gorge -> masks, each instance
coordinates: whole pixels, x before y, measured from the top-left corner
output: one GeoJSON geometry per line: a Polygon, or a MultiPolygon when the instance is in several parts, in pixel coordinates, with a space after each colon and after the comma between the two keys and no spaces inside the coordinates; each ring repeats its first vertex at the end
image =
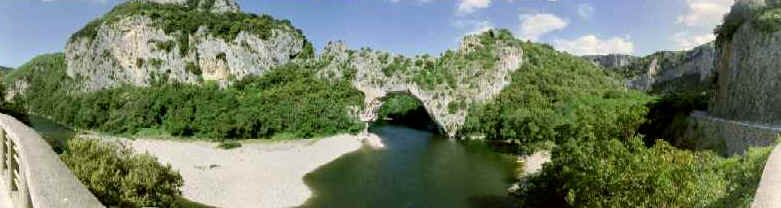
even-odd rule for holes
{"type": "Polygon", "coordinates": [[[107,207],[574,207],[751,207],[759,185],[778,139],[777,80],[777,37],[781,22],[778,1],[739,0],[716,31],[717,40],[685,51],[658,51],[642,57],[616,54],[579,56],[525,38],[506,29],[492,28],[471,32],[458,39],[455,48],[435,54],[401,55],[365,47],[356,48],[336,39],[316,47],[291,21],[243,11],[235,0],[127,0],[69,36],[63,52],[40,55],[14,69],[2,70],[2,114],[12,114],[38,131],[82,183],[107,207]]]}

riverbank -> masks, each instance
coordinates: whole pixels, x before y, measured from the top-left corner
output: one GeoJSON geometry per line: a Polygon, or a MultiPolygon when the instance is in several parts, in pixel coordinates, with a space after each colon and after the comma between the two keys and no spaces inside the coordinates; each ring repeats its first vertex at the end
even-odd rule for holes
{"type": "Polygon", "coordinates": [[[184,180],[182,193],[185,198],[209,205],[221,207],[288,207],[302,205],[313,193],[302,179],[305,175],[347,153],[358,150],[364,144],[377,146],[378,136],[371,134],[352,135],[344,134],[320,139],[290,140],[269,142],[261,141],[242,141],[242,147],[228,150],[216,148],[216,143],[201,141],[167,140],[149,139],[122,140],[139,153],[147,152],[159,158],[161,164],[169,164],[181,174],[184,180]]]}

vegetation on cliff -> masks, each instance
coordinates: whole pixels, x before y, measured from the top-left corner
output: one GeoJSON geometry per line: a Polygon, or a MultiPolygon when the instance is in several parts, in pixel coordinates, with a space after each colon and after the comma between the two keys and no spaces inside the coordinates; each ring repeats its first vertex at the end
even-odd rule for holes
{"type": "MultiPolygon", "coordinates": [[[[70,39],[71,42],[81,38],[92,40],[97,37],[100,27],[111,24],[126,18],[137,15],[151,18],[154,26],[159,27],[167,34],[175,36],[178,42],[180,54],[185,55],[190,52],[190,36],[196,33],[202,27],[206,28],[209,35],[231,42],[237,37],[240,32],[245,32],[255,35],[264,40],[274,35],[274,30],[289,31],[303,38],[302,32],[292,26],[289,20],[277,20],[268,15],[258,15],[249,13],[237,12],[214,13],[209,10],[214,1],[202,0],[189,0],[186,5],[165,4],[143,1],[128,1],[113,8],[110,12],[99,18],[90,22],[83,28],[72,35],[70,39]],[[208,1],[202,4],[201,1],[208,1]]],[[[305,50],[299,55],[308,57],[312,57],[314,53],[311,43],[305,42],[305,50]]],[[[170,51],[173,45],[171,42],[162,42],[157,45],[170,51]]]]}
{"type": "Polygon", "coordinates": [[[747,23],[751,24],[762,32],[771,33],[781,30],[781,4],[775,3],[764,6],[750,3],[739,3],[732,6],[730,12],[723,18],[723,23],[716,28],[714,32],[717,36],[717,43],[721,43],[726,40],[731,40],[733,36],[741,26],[747,23]]]}
{"type": "MultiPolygon", "coordinates": [[[[644,121],[647,110],[644,104],[651,100],[649,96],[639,92],[622,90],[620,85],[603,71],[587,61],[574,56],[558,52],[546,45],[530,43],[523,44],[526,63],[518,70],[512,74],[512,83],[504,89],[495,100],[471,108],[461,134],[467,136],[475,135],[498,140],[512,140],[524,147],[532,147],[539,142],[562,142],[569,139],[588,138],[594,139],[632,136],[636,128],[644,121]]],[[[524,151],[529,152],[535,150],[531,148],[524,151]]]]}
{"type": "Polygon", "coordinates": [[[325,81],[316,77],[315,69],[321,67],[323,63],[317,62],[284,65],[261,77],[249,76],[224,89],[220,89],[215,83],[207,83],[201,86],[195,85],[158,82],[149,87],[126,86],[94,92],[74,92],[74,80],[65,74],[63,54],[54,54],[39,57],[24,65],[17,73],[10,76],[9,80],[23,80],[30,85],[18,100],[30,112],[51,117],[55,120],[77,128],[92,129],[117,134],[134,134],[161,130],[168,134],[179,136],[193,136],[219,139],[232,138],[267,138],[280,135],[304,138],[359,131],[363,126],[349,109],[360,109],[363,95],[344,80],[325,81]]]}

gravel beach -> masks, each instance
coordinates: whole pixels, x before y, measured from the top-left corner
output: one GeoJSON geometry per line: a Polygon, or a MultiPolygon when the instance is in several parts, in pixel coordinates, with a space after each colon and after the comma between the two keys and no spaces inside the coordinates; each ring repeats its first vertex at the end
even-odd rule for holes
{"type": "Polygon", "coordinates": [[[179,170],[184,179],[183,196],[188,199],[209,205],[221,207],[291,207],[301,205],[313,194],[302,179],[305,175],[346,153],[357,150],[364,144],[378,146],[377,136],[372,134],[357,136],[344,134],[322,139],[308,140],[296,140],[273,142],[243,142],[242,147],[229,150],[215,148],[216,143],[145,139],[127,140],[138,153],[147,152],[158,157],[162,164],[170,163],[174,169],[179,170]]]}

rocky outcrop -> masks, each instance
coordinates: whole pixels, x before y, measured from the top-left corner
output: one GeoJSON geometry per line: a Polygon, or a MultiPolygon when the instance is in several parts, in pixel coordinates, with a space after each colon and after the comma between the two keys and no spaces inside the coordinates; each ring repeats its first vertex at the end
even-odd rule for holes
{"type": "Polygon", "coordinates": [[[355,51],[347,49],[346,45],[340,42],[333,42],[328,44],[323,51],[320,59],[329,59],[333,62],[321,72],[323,77],[338,78],[354,72],[353,85],[365,95],[365,105],[359,116],[362,121],[375,121],[378,117],[378,112],[388,95],[396,93],[410,94],[420,100],[429,114],[448,136],[454,136],[465,120],[468,106],[491,99],[510,83],[509,74],[518,69],[522,63],[523,52],[520,46],[512,46],[506,41],[498,39],[489,46],[480,41],[481,36],[495,36],[500,33],[493,31],[489,31],[483,34],[466,36],[456,51],[449,51],[445,55],[453,58],[423,56],[412,58],[391,55],[387,53],[368,50],[355,51]],[[498,61],[490,68],[486,68],[477,62],[469,62],[466,66],[458,67],[459,59],[465,57],[476,50],[488,48],[496,55],[498,61]],[[432,65],[439,65],[451,73],[448,78],[452,78],[455,82],[450,84],[446,82],[432,85],[426,84],[423,80],[427,73],[433,73],[432,65]],[[407,66],[389,73],[394,64],[407,66]]]}
{"type": "Polygon", "coordinates": [[[713,43],[708,43],[688,51],[662,51],[643,57],[636,57],[625,55],[585,56],[582,57],[613,72],[625,77],[625,85],[629,88],[663,94],[672,92],[687,91],[702,91],[711,88],[715,73],[714,74],[713,61],[715,56],[715,52],[713,43]]]}
{"type": "MultiPolygon", "coordinates": [[[[198,84],[205,80],[216,81],[224,86],[247,75],[263,75],[275,67],[289,62],[299,55],[312,50],[301,33],[284,21],[277,22],[281,25],[273,28],[270,35],[264,36],[245,31],[238,32],[235,38],[227,38],[210,31],[213,25],[199,27],[193,32],[179,31],[161,28],[161,21],[143,13],[135,15],[113,16],[97,25],[94,34],[77,33],[66,46],[67,75],[77,80],[81,88],[87,92],[125,85],[148,86],[154,83],[185,83],[198,84]]],[[[422,102],[426,110],[444,132],[453,137],[464,122],[468,107],[491,99],[510,83],[509,74],[520,67],[523,54],[520,42],[505,30],[493,30],[465,37],[457,50],[444,52],[440,57],[420,56],[412,58],[393,55],[368,49],[351,50],[341,42],[329,43],[317,59],[300,59],[296,63],[325,63],[318,70],[318,76],[324,79],[342,80],[346,79],[365,96],[364,106],[351,109],[356,117],[365,122],[377,120],[379,108],[390,94],[401,93],[412,95],[422,102]]],[[[193,1],[175,0],[145,0],[157,3],[189,4],[193,1]]],[[[215,1],[215,5],[231,5],[229,0],[215,1]]]]}
{"type": "Polygon", "coordinates": [[[633,56],[629,55],[613,54],[606,55],[590,55],[582,56],[582,58],[586,59],[592,62],[596,65],[601,66],[605,68],[618,68],[627,66],[633,63],[638,57],[633,56]]]}
{"type": "MultiPolygon", "coordinates": [[[[730,34],[720,33],[717,45],[718,59],[716,66],[718,73],[718,88],[710,108],[711,114],[718,117],[727,119],[772,124],[781,124],[781,95],[777,92],[781,91],[781,72],[777,69],[781,68],[781,39],[781,32],[759,28],[754,19],[748,19],[738,26],[730,34]]],[[[765,4],[761,1],[740,1],[740,4],[765,4]]],[[[774,16],[775,21],[781,20],[778,16],[774,16]]],[[[769,6],[778,2],[767,2],[769,6]]],[[[753,14],[757,16],[762,14],[753,14]]]]}
{"type": "MultiPolygon", "coordinates": [[[[68,42],[65,50],[68,75],[79,80],[84,90],[90,91],[114,87],[124,84],[147,86],[156,81],[190,83],[197,83],[203,80],[213,80],[224,84],[251,74],[262,75],[273,67],[286,63],[302,51],[306,42],[300,32],[288,25],[280,24],[270,30],[270,37],[265,38],[247,31],[240,31],[233,40],[214,36],[207,26],[202,26],[195,32],[189,35],[180,31],[166,33],[153,18],[141,14],[122,17],[114,17],[118,21],[105,21],[98,25],[94,36],[77,37],[68,42]]],[[[214,5],[232,5],[236,3],[231,0],[217,0],[214,5]]],[[[185,0],[152,0],[156,2],[182,2],[185,0]]]]}

